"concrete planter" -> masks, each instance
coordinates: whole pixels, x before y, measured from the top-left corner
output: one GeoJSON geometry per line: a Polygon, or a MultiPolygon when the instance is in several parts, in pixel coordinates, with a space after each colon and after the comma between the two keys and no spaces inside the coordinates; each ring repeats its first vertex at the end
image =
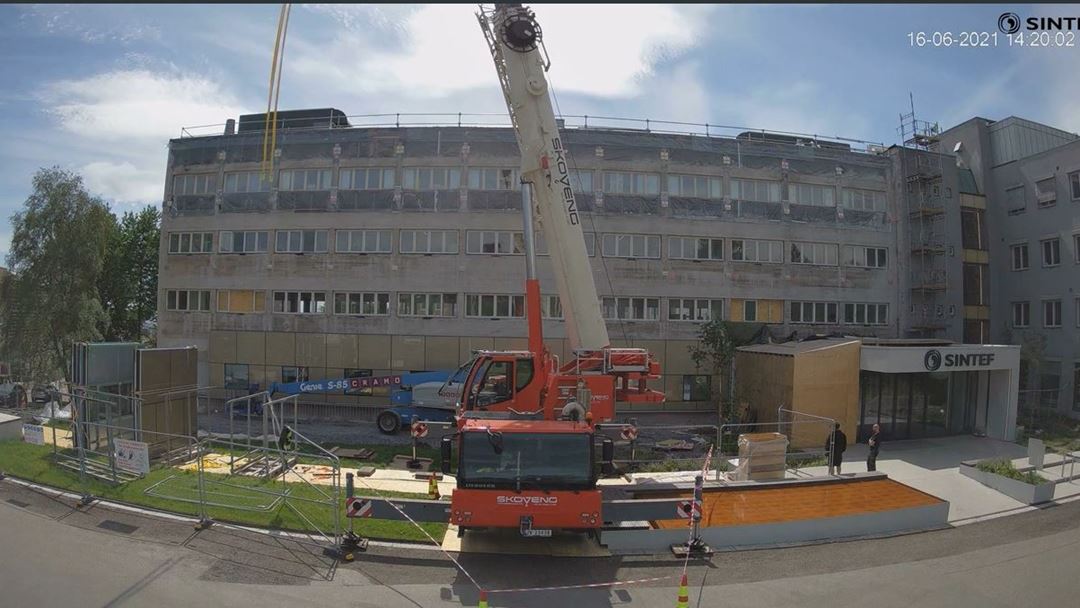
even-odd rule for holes
{"type": "MultiPolygon", "coordinates": [[[[1038,485],[1033,485],[993,473],[980,470],[977,467],[978,461],[967,461],[960,464],[960,472],[964,475],[971,478],[1024,504],[1031,505],[1043,503],[1052,500],[1056,483],[1047,481],[1038,485]]],[[[1025,472],[1029,468],[1021,468],[1020,472],[1025,472]]]]}

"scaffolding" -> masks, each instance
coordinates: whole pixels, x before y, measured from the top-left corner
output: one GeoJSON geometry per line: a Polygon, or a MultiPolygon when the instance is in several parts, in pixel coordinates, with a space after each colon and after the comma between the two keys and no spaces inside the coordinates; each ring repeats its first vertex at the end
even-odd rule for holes
{"type": "Polygon", "coordinates": [[[946,329],[946,293],[949,282],[946,259],[947,247],[946,214],[942,159],[938,149],[940,138],[939,124],[917,119],[911,96],[910,112],[900,114],[899,131],[903,145],[899,151],[905,207],[908,214],[911,258],[911,330],[923,337],[940,337],[939,333],[946,329]]]}

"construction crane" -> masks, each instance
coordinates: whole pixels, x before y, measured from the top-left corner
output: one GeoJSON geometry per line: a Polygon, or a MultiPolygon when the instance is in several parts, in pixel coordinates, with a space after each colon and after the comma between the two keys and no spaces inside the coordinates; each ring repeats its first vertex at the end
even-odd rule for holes
{"type": "Polygon", "coordinates": [[[603,438],[598,459],[595,424],[614,419],[616,401],[660,402],[664,395],[647,387],[648,380],[659,377],[659,364],[645,348],[611,348],[585,244],[580,212],[571,182],[569,152],[559,133],[545,74],[550,64],[533,11],[520,5],[500,4],[493,9],[481,8],[477,16],[491,52],[521,153],[523,225],[526,254],[526,313],[528,325],[528,351],[478,351],[462,387],[458,432],[442,439],[442,471],[451,472],[456,448],[457,486],[452,497],[450,518],[462,535],[468,528],[518,528],[523,536],[549,536],[554,529],[597,532],[603,524],[602,497],[596,486],[598,460],[606,470],[612,469],[613,443],[603,438]],[[534,217],[547,241],[573,358],[562,366],[544,344],[534,245],[534,217]]]}

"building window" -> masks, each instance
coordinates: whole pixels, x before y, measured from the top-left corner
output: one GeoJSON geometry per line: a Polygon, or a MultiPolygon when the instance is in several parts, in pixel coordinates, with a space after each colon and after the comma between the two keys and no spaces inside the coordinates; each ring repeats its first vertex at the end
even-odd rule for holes
{"type": "Polygon", "coordinates": [[[716,319],[724,319],[724,301],[719,299],[674,298],[668,298],[669,321],[683,321],[706,322],[716,319]]]}
{"type": "Polygon", "coordinates": [[[851,189],[845,189],[842,191],[843,207],[856,210],[875,211],[884,211],[885,207],[885,193],[878,191],[851,189]]]}
{"type": "Polygon", "coordinates": [[[1074,260],[1076,264],[1080,264],[1080,234],[1073,235],[1074,245],[1074,260]]]}
{"type": "Polygon", "coordinates": [[[477,318],[523,318],[525,314],[525,304],[523,295],[473,294],[467,294],[465,316],[477,318]]]}
{"type": "Polygon", "coordinates": [[[803,205],[827,207],[835,207],[835,187],[808,184],[794,183],[789,183],[789,198],[790,202],[803,205]]]}
{"type": "Polygon", "coordinates": [[[224,193],[249,193],[268,192],[272,189],[269,177],[260,171],[245,171],[243,172],[235,172],[225,173],[224,193]]]}
{"type": "Polygon", "coordinates": [[[186,232],[178,233],[174,232],[169,234],[169,254],[176,254],[209,253],[213,251],[212,245],[213,237],[213,232],[186,232]]]}
{"type": "Polygon", "coordinates": [[[602,239],[602,256],[607,257],[660,259],[660,236],[656,235],[626,234],[603,234],[602,239]]]}
{"type": "Polygon", "coordinates": [[[276,234],[276,252],[281,253],[325,253],[327,249],[327,230],[278,230],[276,234]]]}
{"type": "Polygon", "coordinates": [[[1073,392],[1073,397],[1072,410],[1075,412],[1080,410],[1080,362],[1076,362],[1074,365],[1073,392]]]}
{"type": "Polygon", "coordinates": [[[341,315],[384,316],[389,314],[390,293],[356,292],[336,292],[334,296],[334,314],[341,315]]]}
{"type": "Polygon", "coordinates": [[[981,250],[986,250],[986,236],[983,210],[979,209],[969,209],[965,208],[961,210],[961,227],[962,247],[966,249],[981,250]]]}
{"type": "Polygon", "coordinates": [[[1080,327],[1080,297],[1077,297],[1074,302],[1075,306],[1076,327],[1080,327]]]}
{"type": "Polygon", "coordinates": [[[844,247],[845,265],[849,266],[869,268],[885,268],[887,264],[887,248],[885,248],[851,245],[844,247]]]}
{"type": "Polygon", "coordinates": [[[742,239],[731,239],[731,260],[736,261],[778,263],[783,263],[783,241],[742,239]]]}
{"type": "Polygon", "coordinates": [[[1026,210],[1026,204],[1024,186],[1021,185],[1010,188],[1006,190],[1007,211],[1008,215],[1016,215],[1023,214],[1026,210]]]}
{"type": "Polygon", "coordinates": [[[633,297],[602,297],[601,302],[604,318],[610,320],[636,321],[640,320],[655,321],[659,319],[659,298],[633,297]]]}
{"type": "Polygon", "coordinates": [[[1040,241],[1042,252],[1042,263],[1043,267],[1052,267],[1060,265],[1061,261],[1060,252],[1060,238],[1053,238],[1040,241]]]}
{"type": "Polygon", "coordinates": [[[304,366],[283,366],[281,369],[281,383],[307,382],[309,379],[309,368],[304,366]]]}
{"type": "Polygon", "coordinates": [[[458,230],[406,230],[402,229],[400,233],[400,252],[408,254],[458,254],[458,230]]]}
{"type": "Polygon", "coordinates": [[[889,321],[888,318],[888,304],[862,303],[844,303],[844,324],[869,325],[887,325],[889,321]]]}
{"type": "Polygon", "coordinates": [[[682,375],[682,401],[707,401],[710,397],[711,377],[707,375],[682,375]]]}
{"type": "Polygon", "coordinates": [[[326,296],[325,292],[274,291],[273,296],[273,312],[291,314],[324,314],[326,310],[326,296]]]}
{"type": "Polygon", "coordinates": [[[216,189],[217,174],[192,174],[188,175],[174,176],[173,195],[202,195],[213,194],[216,189]]]}
{"type": "Polygon", "coordinates": [[[651,173],[603,172],[603,179],[604,193],[622,195],[659,195],[659,175],[651,173]]]}
{"type": "Polygon", "coordinates": [[[1027,328],[1030,323],[1030,305],[1028,301],[1012,302],[1012,326],[1015,328],[1027,328]]]}
{"type": "Polygon", "coordinates": [[[331,169],[297,169],[295,170],[282,170],[279,174],[279,190],[286,191],[318,191],[331,190],[331,169]]]}
{"type": "Polygon", "coordinates": [[[564,317],[559,296],[555,295],[543,295],[541,298],[541,314],[542,318],[547,319],[562,320],[564,317]]]}
{"type": "Polygon", "coordinates": [[[502,231],[466,231],[466,254],[516,255],[524,254],[524,240],[522,232],[502,231]]]}
{"type": "Polygon", "coordinates": [[[595,233],[588,233],[584,233],[585,244],[588,256],[593,257],[596,255],[595,240],[595,233]]]}
{"type": "Polygon", "coordinates": [[[1052,409],[1056,409],[1059,401],[1062,361],[1043,361],[1038,369],[1040,394],[1039,403],[1040,407],[1052,409]]]}
{"type": "Polygon", "coordinates": [[[590,170],[569,170],[569,177],[572,187],[575,191],[585,193],[590,193],[594,192],[594,183],[593,179],[594,173],[590,170]]]}
{"type": "Polygon", "coordinates": [[[674,259],[703,260],[723,260],[724,250],[723,239],[717,239],[698,237],[682,237],[674,236],[668,237],[669,249],[669,258],[674,259]]]}
{"type": "Polygon", "coordinates": [[[1027,243],[1025,243],[1010,245],[1012,265],[1012,271],[1018,271],[1027,270],[1029,266],[1028,246],[1027,243]]]}
{"type": "Polygon", "coordinates": [[[520,186],[518,175],[518,169],[506,168],[470,168],[468,174],[469,178],[468,183],[469,189],[476,190],[517,190],[520,186]]]}
{"type": "Polygon", "coordinates": [[[219,249],[221,253],[265,253],[268,249],[268,231],[223,231],[219,233],[219,249]]]}
{"type": "Polygon", "coordinates": [[[1080,171],[1069,174],[1071,197],[1074,200],[1080,200],[1080,171]]]}
{"type": "Polygon", "coordinates": [[[406,190],[423,191],[446,190],[458,189],[461,185],[461,170],[457,168],[406,168],[402,170],[402,187],[406,190]]]}
{"type": "Polygon", "coordinates": [[[389,190],[395,187],[395,170],[391,168],[356,168],[352,169],[342,168],[339,173],[339,189],[346,190],[389,190]]]}
{"type": "Polygon", "coordinates": [[[792,301],[790,304],[790,321],[794,323],[817,324],[833,324],[837,323],[837,304],[832,302],[806,302],[792,301]]]}
{"type": "Polygon", "coordinates": [[[391,246],[392,236],[390,230],[336,230],[336,251],[340,253],[344,252],[353,253],[391,253],[391,246]]]}
{"type": "Polygon", "coordinates": [[[731,179],[731,199],[736,200],[762,202],[780,202],[780,183],[771,181],[740,179],[731,179]]]}
{"type": "Polygon", "coordinates": [[[827,265],[833,266],[837,265],[837,244],[793,242],[790,249],[791,253],[791,262],[796,264],[827,265]]]}
{"type": "Polygon", "coordinates": [[[260,290],[218,290],[217,295],[217,311],[229,313],[260,313],[265,312],[265,293],[260,290]]]}
{"type": "Polygon", "coordinates": [[[748,322],[757,322],[757,304],[756,300],[745,300],[743,303],[743,321],[748,322]]]}
{"type": "Polygon", "coordinates": [[[226,389],[243,390],[249,390],[249,366],[246,364],[236,364],[226,363],[224,366],[224,385],[226,389]]]}
{"type": "Polygon", "coordinates": [[[703,176],[687,175],[669,175],[667,182],[667,191],[669,195],[683,197],[714,199],[722,198],[723,192],[720,178],[703,176]]]}
{"type": "Polygon", "coordinates": [[[1056,179],[1053,177],[1040,180],[1035,183],[1036,194],[1038,202],[1038,207],[1043,208],[1053,206],[1056,202],[1056,179]]]}
{"type": "Polygon", "coordinates": [[[963,277],[963,301],[965,305],[973,305],[980,306],[989,304],[989,287],[987,277],[987,266],[979,264],[964,263],[962,267],[963,277]]]}
{"type": "Polygon", "coordinates": [[[1043,300],[1043,326],[1046,328],[1056,328],[1061,326],[1062,308],[1062,302],[1058,299],[1053,300],[1043,300]]]}
{"type": "Polygon", "coordinates": [[[453,293],[399,293],[397,315],[403,317],[456,317],[457,294],[453,293]]]}
{"type": "Polygon", "coordinates": [[[171,289],[166,291],[166,310],[170,311],[185,312],[208,312],[211,310],[210,303],[210,290],[173,290],[171,289]]]}

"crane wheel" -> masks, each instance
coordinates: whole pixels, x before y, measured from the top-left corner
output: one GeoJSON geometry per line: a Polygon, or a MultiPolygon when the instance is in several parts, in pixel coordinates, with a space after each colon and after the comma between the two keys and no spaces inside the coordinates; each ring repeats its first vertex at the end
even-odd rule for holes
{"type": "Polygon", "coordinates": [[[385,434],[395,434],[399,429],[401,425],[400,417],[395,413],[391,411],[384,411],[378,415],[376,422],[379,430],[385,434]]]}

